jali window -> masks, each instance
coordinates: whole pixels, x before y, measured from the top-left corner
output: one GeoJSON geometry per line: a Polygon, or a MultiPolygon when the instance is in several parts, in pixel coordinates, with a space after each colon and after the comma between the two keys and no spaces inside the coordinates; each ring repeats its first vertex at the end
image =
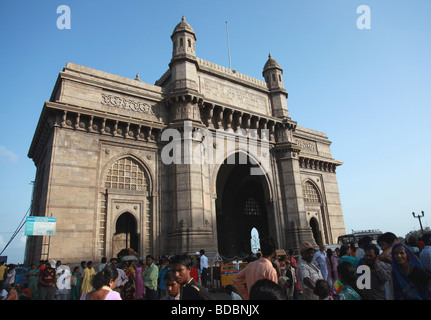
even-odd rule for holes
{"type": "Polygon", "coordinates": [[[114,163],[107,173],[105,181],[105,188],[120,189],[142,191],[147,190],[147,183],[144,169],[135,159],[128,157],[127,158],[123,158],[114,163]]]}
{"type": "Polygon", "coordinates": [[[320,198],[318,193],[314,185],[308,181],[304,183],[303,187],[303,191],[304,201],[307,203],[320,203],[320,198]]]}

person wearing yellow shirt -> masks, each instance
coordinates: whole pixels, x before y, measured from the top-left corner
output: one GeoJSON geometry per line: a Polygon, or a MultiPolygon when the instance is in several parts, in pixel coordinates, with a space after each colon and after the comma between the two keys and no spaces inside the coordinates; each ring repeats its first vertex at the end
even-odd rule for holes
{"type": "Polygon", "coordinates": [[[4,288],[4,277],[5,271],[7,268],[4,263],[4,261],[0,261],[0,290],[4,288]]]}

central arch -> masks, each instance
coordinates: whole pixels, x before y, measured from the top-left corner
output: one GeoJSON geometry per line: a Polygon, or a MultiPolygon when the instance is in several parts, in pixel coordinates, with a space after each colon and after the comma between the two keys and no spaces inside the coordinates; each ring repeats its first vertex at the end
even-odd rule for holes
{"type": "Polygon", "coordinates": [[[245,257],[252,251],[251,244],[251,231],[255,228],[261,238],[270,234],[269,209],[270,198],[268,182],[265,175],[250,175],[251,169],[257,166],[252,164],[247,156],[247,163],[238,161],[240,155],[236,152],[234,164],[230,164],[225,161],[220,167],[217,174],[216,183],[216,190],[217,194],[216,207],[218,251],[221,256],[226,258],[239,257],[245,257]]]}

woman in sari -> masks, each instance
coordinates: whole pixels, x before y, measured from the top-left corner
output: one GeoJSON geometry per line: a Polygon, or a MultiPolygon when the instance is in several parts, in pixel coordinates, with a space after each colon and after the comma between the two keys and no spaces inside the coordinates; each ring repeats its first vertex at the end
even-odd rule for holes
{"type": "Polygon", "coordinates": [[[431,296],[431,274],[424,269],[420,261],[408,247],[401,243],[396,243],[392,249],[392,268],[393,288],[394,300],[430,300],[431,296]]]}
{"type": "Polygon", "coordinates": [[[118,269],[108,264],[105,268],[94,276],[93,283],[94,290],[83,294],[80,300],[122,300],[120,295],[121,294],[113,290],[116,286],[118,277],[118,269]]]}
{"type": "Polygon", "coordinates": [[[81,277],[79,271],[79,266],[75,267],[72,274],[71,283],[71,287],[70,300],[79,300],[80,298],[80,285],[81,277]]]}
{"type": "Polygon", "coordinates": [[[331,290],[331,294],[334,294],[336,291],[334,285],[338,280],[338,269],[337,271],[338,263],[338,258],[333,252],[331,249],[327,249],[327,255],[326,260],[328,272],[328,276],[329,280],[328,282],[330,286],[331,290]]]}
{"type": "Polygon", "coordinates": [[[142,277],[143,267],[144,264],[142,260],[139,260],[136,267],[136,299],[141,300],[143,299],[144,291],[144,282],[142,277]]]}
{"type": "Polygon", "coordinates": [[[96,273],[94,268],[93,267],[93,262],[88,260],[87,265],[87,266],[84,270],[82,278],[81,291],[81,298],[82,296],[82,295],[93,290],[93,286],[92,281],[96,273]]]}
{"type": "Polygon", "coordinates": [[[28,283],[28,287],[31,293],[31,300],[37,300],[38,298],[38,280],[39,270],[37,269],[35,264],[32,264],[30,269],[27,275],[28,283]]]}

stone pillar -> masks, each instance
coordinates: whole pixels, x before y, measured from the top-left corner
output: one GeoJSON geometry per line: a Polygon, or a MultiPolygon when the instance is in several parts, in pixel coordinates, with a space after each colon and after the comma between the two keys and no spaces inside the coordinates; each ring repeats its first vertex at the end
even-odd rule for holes
{"type": "Polygon", "coordinates": [[[171,123],[170,128],[174,137],[172,148],[177,153],[170,170],[172,189],[172,210],[171,217],[174,222],[169,233],[169,242],[170,250],[180,253],[192,253],[204,248],[206,252],[217,252],[217,235],[215,221],[213,217],[213,202],[211,198],[209,166],[208,162],[202,161],[199,153],[205,140],[200,133],[207,129],[200,120],[199,112],[200,106],[192,100],[177,101],[170,106],[174,119],[171,123]]]}
{"type": "Polygon", "coordinates": [[[278,160],[280,169],[280,182],[284,205],[283,208],[286,224],[285,225],[285,236],[286,242],[283,247],[298,250],[299,244],[304,241],[308,241],[317,246],[314,240],[311,229],[307,222],[303,196],[302,186],[300,174],[299,157],[300,147],[294,143],[288,142],[284,142],[277,145],[274,149],[278,156],[278,160]]]}

